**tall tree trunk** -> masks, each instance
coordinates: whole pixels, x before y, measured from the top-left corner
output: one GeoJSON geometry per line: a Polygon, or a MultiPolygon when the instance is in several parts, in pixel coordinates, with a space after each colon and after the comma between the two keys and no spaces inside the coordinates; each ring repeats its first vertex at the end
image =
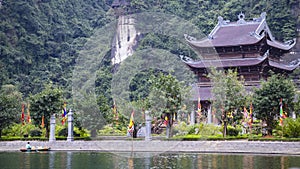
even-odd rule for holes
{"type": "Polygon", "coordinates": [[[93,138],[97,136],[97,132],[96,129],[92,129],[91,132],[91,137],[93,138]]]}
{"type": "Polygon", "coordinates": [[[223,133],[223,137],[226,138],[227,134],[227,121],[222,122],[224,123],[223,133]]]}
{"type": "Polygon", "coordinates": [[[2,129],[0,129],[0,139],[2,136],[2,129]]]}
{"type": "Polygon", "coordinates": [[[46,127],[46,131],[45,136],[46,138],[50,138],[49,137],[50,130],[48,125],[46,127]]]}
{"type": "Polygon", "coordinates": [[[172,115],[169,113],[167,114],[168,120],[166,128],[166,136],[167,138],[171,138],[172,134],[172,115]]]}
{"type": "Polygon", "coordinates": [[[133,133],[132,134],[133,138],[137,138],[138,127],[136,125],[132,126],[134,127],[133,133]]]}
{"type": "Polygon", "coordinates": [[[267,135],[270,136],[272,136],[273,124],[273,117],[268,118],[266,120],[267,126],[266,127],[267,131],[267,135]]]}

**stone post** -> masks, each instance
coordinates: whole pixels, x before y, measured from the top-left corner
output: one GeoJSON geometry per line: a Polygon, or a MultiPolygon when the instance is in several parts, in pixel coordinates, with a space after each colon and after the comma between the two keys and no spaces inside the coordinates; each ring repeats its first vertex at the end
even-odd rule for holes
{"type": "Polygon", "coordinates": [[[190,123],[190,125],[194,125],[195,123],[195,111],[193,109],[191,112],[190,123]]]}
{"type": "Polygon", "coordinates": [[[55,114],[53,114],[52,116],[51,114],[50,121],[50,129],[49,142],[53,142],[56,141],[55,134],[55,129],[56,121],[55,114]]]}
{"type": "Polygon", "coordinates": [[[207,122],[209,124],[213,123],[212,122],[212,115],[211,110],[211,106],[210,104],[208,109],[208,113],[207,117],[208,115],[207,122]]]}
{"type": "Polygon", "coordinates": [[[150,115],[150,113],[151,112],[147,111],[145,113],[146,126],[145,141],[150,141],[152,140],[151,133],[152,124],[151,123],[152,119],[150,115]]]}
{"type": "Polygon", "coordinates": [[[72,142],[70,141],[74,141],[73,132],[73,113],[71,109],[70,109],[67,115],[68,119],[68,134],[67,141],[72,142]]]}

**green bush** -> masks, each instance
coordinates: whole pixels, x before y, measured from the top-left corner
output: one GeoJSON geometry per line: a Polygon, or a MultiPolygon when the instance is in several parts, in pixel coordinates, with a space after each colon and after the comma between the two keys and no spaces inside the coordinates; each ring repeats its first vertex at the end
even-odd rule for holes
{"type": "MultiPolygon", "coordinates": [[[[68,135],[68,128],[64,128],[62,129],[58,132],[58,136],[60,136],[67,137],[68,135]]],[[[73,136],[76,137],[80,137],[80,134],[75,131],[73,131],[73,136]]]]}
{"type": "Polygon", "coordinates": [[[173,125],[173,134],[177,136],[181,136],[186,135],[189,133],[190,127],[183,121],[182,121],[177,124],[173,125]]]}
{"type": "Polygon", "coordinates": [[[184,122],[180,122],[178,125],[174,125],[173,134],[177,136],[190,135],[200,135],[204,137],[210,136],[212,135],[216,135],[221,133],[220,130],[221,128],[212,124],[202,124],[204,123],[192,125],[188,125],[184,122]]]}
{"type": "Polygon", "coordinates": [[[293,138],[299,138],[300,136],[300,118],[294,119],[290,118],[286,118],[284,121],[283,131],[283,135],[286,137],[293,138]]]}
{"type": "Polygon", "coordinates": [[[33,130],[30,131],[30,136],[33,137],[40,137],[42,135],[42,131],[41,131],[37,129],[33,130]]]}
{"type": "Polygon", "coordinates": [[[120,130],[109,125],[104,126],[101,130],[98,131],[99,136],[100,135],[113,135],[115,136],[126,135],[127,131],[127,128],[126,127],[122,127],[122,130],[120,130]]]}
{"type": "Polygon", "coordinates": [[[21,124],[14,124],[10,126],[10,127],[3,130],[3,136],[18,136],[23,137],[25,135],[30,135],[30,131],[33,130],[37,130],[38,128],[32,124],[26,124],[24,125],[20,123],[21,124]]]}
{"type": "Polygon", "coordinates": [[[238,136],[238,135],[240,131],[239,129],[231,126],[228,126],[227,129],[228,135],[231,136],[238,136]]]}

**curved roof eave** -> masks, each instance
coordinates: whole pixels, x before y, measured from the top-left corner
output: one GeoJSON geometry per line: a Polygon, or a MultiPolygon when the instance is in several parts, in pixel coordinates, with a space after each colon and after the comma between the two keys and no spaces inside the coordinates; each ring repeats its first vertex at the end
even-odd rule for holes
{"type": "Polygon", "coordinates": [[[267,40],[267,44],[273,47],[288,51],[289,50],[295,46],[296,42],[296,40],[293,40],[293,43],[289,44],[287,44],[281,43],[277,41],[273,41],[267,40]]]}
{"type": "Polygon", "coordinates": [[[268,61],[269,65],[277,68],[282,69],[289,71],[292,71],[296,69],[300,64],[299,60],[297,64],[286,64],[273,61],[269,59],[268,61]]]}
{"type": "Polygon", "coordinates": [[[249,44],[249,42],[241,43],[236,43],[222,44],[218,44],[214,43],[214,41],[210,39],[206,39],[198,40],[199,41],[195,40],[191,40],[187,38],[186,39],[187,42],[194,47],[198,48],[213,47],[230,47],[234,46],[249,45],[255,44],[261,41],[264,37],[265,36],[256,36],[256,40],[255,41],[251,41],[249,44]]]}
{"type": "Polygon", "coordinates": [[[200,68],[219,67],[227,67],[246,66],[250,66],[257,65],[263,62],[268,57],[265,53],[265,55],[260,57],[254,58],[248,58],[230,59],[211,60],[192,61],[188,61],[186,62],[184,61],[187,65],[193,68],[200,68]]]}

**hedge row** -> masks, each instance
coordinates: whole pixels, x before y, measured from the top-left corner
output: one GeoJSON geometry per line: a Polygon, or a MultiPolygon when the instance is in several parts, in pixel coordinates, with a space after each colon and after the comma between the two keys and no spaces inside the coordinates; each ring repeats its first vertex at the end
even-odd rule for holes
{"type": "MultiPolygon", "coordinates": [[[[7,138],[0,138],[0,141],[15,141],[19,140],[24,141],[48,141],[49,139],[50,138],[40,137],[30,137],[26,138],[22,137],[9,137],[7,138]]],[[[89,137],[74,137],[74,140],[83,140],[87,141],[92,139],[89,137]]],[[[56,137],[56,140],[67,140],[67,137],[56,137]]]]}

